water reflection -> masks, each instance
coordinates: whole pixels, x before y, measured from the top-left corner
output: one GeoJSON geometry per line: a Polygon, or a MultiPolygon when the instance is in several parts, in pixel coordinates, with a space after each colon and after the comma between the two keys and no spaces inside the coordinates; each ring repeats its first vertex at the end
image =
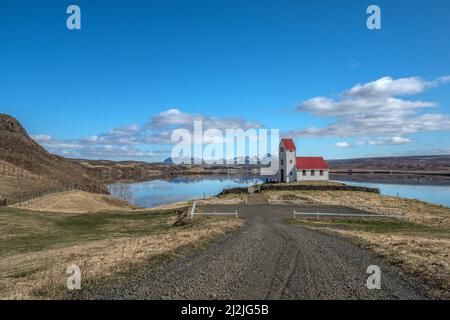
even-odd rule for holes
{"type": "MultiPolygon", "coordinates": [[[[135,183],[118,183],[109,185],[108,188],[111,194],[143,207],[152,207],[160,205],[212,196],[218,194],[225,188],[244,187],[263,182],[263,179],[253,176],[217,176],[185,177],[175,177],[169,180],[157,180],[135,183]]],[[[450,207],[450,185],[437,185],[386,183],[380,183],[377,181],[349,181],[344,179],[339,181],[352,185],[374,187],[379,188],[382,194],[387,195],[421,200],[439,205],[450,207]]]]}
{"type": "Polygon", "coordinates": [[[169,180],[154,180],[136,183],[117,183],[109,185],[108,188],[112,195],[116,196],[143,207],[152,207],[160,205],[212,196],[221,192],[224,188],[245,187],[263,182],[260,178],[252,176],[238,176],[234,177],[224,176],[208,176],[206,177],[175,177],[169,180]]]}

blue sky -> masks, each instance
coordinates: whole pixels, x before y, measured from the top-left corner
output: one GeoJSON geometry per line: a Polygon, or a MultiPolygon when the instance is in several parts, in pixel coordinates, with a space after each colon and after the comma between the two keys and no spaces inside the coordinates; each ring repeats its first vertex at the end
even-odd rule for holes
{"type": "Polygon", "coordinates": [[[295,137],[299,155],[324,155],[327,159],[367,156],[450,153],[450,19],[450,1],[393,1],[247,1],[243,0],[175,1],[40,1],[2,0],[0,4],[0,112],[14,115],[36,139],[52,152],[75,157],[146,160],[155,161],[166,158],[171,147],[165,136],[178,125],[187,128],[194,119],[204,120],[211,128],[240,127],[279,128],[284,135],[295,137]],[[67,30],[66,25],[66,7],[76,3],[81,9],[81,30],[67,30]],[[368,30],[366,8],[371,4],[380,5],[382,15],[382,30],[368,30]]]}

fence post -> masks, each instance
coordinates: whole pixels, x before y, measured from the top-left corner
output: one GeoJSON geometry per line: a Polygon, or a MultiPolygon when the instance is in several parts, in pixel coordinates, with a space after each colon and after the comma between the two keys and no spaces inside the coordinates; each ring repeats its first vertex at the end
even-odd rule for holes
{"type": "Polygon", "coordinates": [[[194,216],[195,210],[196,202],[195,200],[191,211],[191,219],[192,221],[194,216]]]}

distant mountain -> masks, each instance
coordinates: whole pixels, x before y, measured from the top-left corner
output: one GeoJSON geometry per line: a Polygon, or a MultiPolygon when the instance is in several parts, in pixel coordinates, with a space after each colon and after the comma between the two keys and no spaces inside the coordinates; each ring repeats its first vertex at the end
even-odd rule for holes
{"type": "MultiPolygon", "coordinates": [[[[8,115],[0,114],[0,170],[7,171],[9,176],[18,175],[20,179],[30,175],[34,175],[46,180],[49,183],[57,185],[76,185],[79,189],[91,192],[100,193],[107,193],[107,189],[103,184],[92,178],[82,166],[62,157],[51,154],[31,138],[19,122],[13,117],[8,115]]],[[[25,182],[23,188],[28,187],[25,182]]],[[[0,173],[5,175],[5,171],[0,173]]]]}
{"type": "Polygon", "coordinates": [[[196,163],[196,158],[192,157],[191,158],[185,157],[186,158],[181,157],[172,159],[174,158],[168,157],[170,158],[165,159],[164,162],[166,164],[192,164],[197,163],[197,165],[200,161],[198,158],[196,163]]]}
{"type": "Polygon", "coordinates": [[[385,157],[363,158],[336,160],[327,160],[331,170],[334,171],[346,171],[350,170],[355,171],[387,171],[410,172],[424,173],[429,172],[446,173],[450,173],[450,155],[425,155],[409,156],[385,157]]]}
{"type": "MultiPolygon", "coordinates": [[[[270,161],[271,155],[267,154],[260,158],[255,156],[236,157],[231,160],[233,161],[227,161],[224,159],[215,159],[215,164],[231,164],[230,163],[237,165],[237,164],[242,165],[260,165],[263,163],[267,163],[267,161],[270,161]]],[[[177,158],[176,161],[170,157],[164,160],[164,164],[174,164],[175,162],[181,164],[201,164],[206,164],[206,161],[202,161],[198,159],[193,157],[189,158],[177,158]],[[197,162],[194,161],[197,159],[197,162]]]]}

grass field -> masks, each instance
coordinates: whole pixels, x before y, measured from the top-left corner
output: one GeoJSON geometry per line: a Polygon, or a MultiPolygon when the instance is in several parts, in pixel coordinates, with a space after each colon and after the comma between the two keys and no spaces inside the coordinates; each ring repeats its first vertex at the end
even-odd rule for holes
{"type": "Polygon", "coordinates": [[[128,211],[138,209],[138,207],[116,197],[104,194],[96,194],[78,190],[73,190],[71,191],[59,192],[16,204],[12,206],[21,209],[25,209],[35,211],[65,213],[89,213],[109,211],[128,211]]]}
{"type": "Polygon", "coordinates": [[[73,263],[79,265],[82,271],[83,287],[87,288],[100,279],[104,281],[121,278],[131,273],[135,266],[144,263],[156,264],[170,259],[172,255],[178,255],[191,247],[201,245],[240,226],[242,222],[236,219],[213,217],[204,217],[196,219],[193,224],[189,221],[178,226],[173,226],[177,216],[175,211],[159,212],[110,212],[79,214],[37,212],[14,208],[0,208],[0,298],[17,298],[21,299],[67,297],[69,293],[64,287],[67,279],[66,268],[73,263]]]}
{"type": "Polygon", "coordinates": [[[265,183],[265,185],[287,186],[294,186],[298,185],[303,186],[343,186],[346,184],[344,183],[333,181],[294,181],[296,182],[282,183],[277,182],[269,183],[265,183]]]}
{"type": "Polygon", "coordinates": [[[116,213],[70,214],[58,214],[43,212],[36,212],[12,208],[0,208],[0,240],[2,244],[0,251],[0,257],[17,254],[57,248],[75,244],[80,244],[91,241],[129,237],[142,236],[161,233],[170,230],[174,214],[170,212],[149,214],[128,212],[116,213]]]}
{"type": "Polygon", "coordinates": [[[417,200],[381,195],[376,193],[349,191],[316,191],[306,190],[304,191],[265,191],[264,194],[269,200],[297,200],[301,202],[329,205],[336,205],[349,207],[377,214],[394,215],[401,215],[407,218],[409,222],[425,225],[432,227],[443,227],[450,228],[450,208],[432,204],[417,200]]]}
{"type": "Polygon", "coordinates": [[[411,236],[424,236],[432,238],[439,238],[450,239],[450,228],[432,227],[420,224],[402,221],[400,220],[381,220],[359,219],[330,219],[326,218],[324,219],[320,218],[319,220],[312,219],[306,220],[296,220],[292,219],[289,223],[326,227],[332,227],[336,229],[369,232],[380,234],[400,235],[411,236]]]}

